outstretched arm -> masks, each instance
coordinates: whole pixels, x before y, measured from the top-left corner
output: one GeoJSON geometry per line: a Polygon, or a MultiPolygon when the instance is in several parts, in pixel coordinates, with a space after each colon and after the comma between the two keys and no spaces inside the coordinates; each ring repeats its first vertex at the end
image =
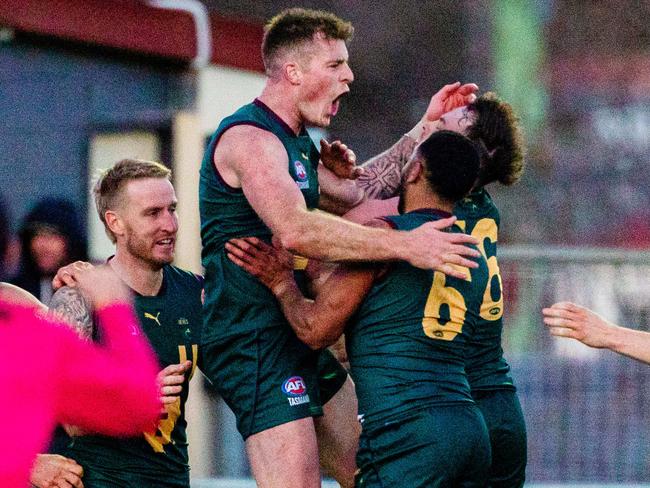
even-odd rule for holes
{"type": "Polygon", "coordinates": [[[374,265],[340,265],[320,288],[314,300],[304,297],[294,280],[290,256],[285,250],[273,247],[255,238],[233,239],[226,246],[229,258],[257,278],[268,287],[278,300],[285,316],[299,339],[315,350],[331,345],[341,336],[348,320],[358,307],[371,287],[377,271],[374,265]]]}
{"type": "Polygon", "coordinates": [[[560,302],[543,309],[544,323],[549,327],[551,335],[576,339],[588,346],[596,348],[604,348],[643,362],[650,364],[650,333],[619,326],[608,321],[591,310],[570,302],[560,302]]]}

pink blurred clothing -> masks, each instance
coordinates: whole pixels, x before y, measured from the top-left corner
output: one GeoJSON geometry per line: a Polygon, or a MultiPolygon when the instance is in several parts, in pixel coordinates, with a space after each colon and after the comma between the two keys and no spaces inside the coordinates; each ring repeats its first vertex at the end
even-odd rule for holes
{"type": "Polygon", "coordinates": [[[43,317],[36,310],[0,301],[0,353],[4,370],[0,397],[3,413],[2,429],[3,433],[0,443],[0,485],[4,488],[24,488],[28,486],[29,474],[35,455],[45,449],[54,427],[58,423],[75,425],[90,431],[112,435],[133,435],[154,429],[159,417],[160,403],[155,379],[158,367],[153,351],[141,332],[131,307],[124,304],[113,304],[96,312],[103,338],[102,345],[84,342],[67,326],[43,317]]]}

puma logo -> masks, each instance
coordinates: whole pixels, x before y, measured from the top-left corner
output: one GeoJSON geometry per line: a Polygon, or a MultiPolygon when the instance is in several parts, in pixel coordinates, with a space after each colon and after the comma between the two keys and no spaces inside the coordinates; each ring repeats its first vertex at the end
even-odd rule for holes
{"type": "Polygon", "coordinates": [[[160,326],[161,326],[159,319],[160,312],[159,312],[154,316],[153,314],[146,312],[144,313],[144,317],[150,319],[154,321],[160,326]]]}

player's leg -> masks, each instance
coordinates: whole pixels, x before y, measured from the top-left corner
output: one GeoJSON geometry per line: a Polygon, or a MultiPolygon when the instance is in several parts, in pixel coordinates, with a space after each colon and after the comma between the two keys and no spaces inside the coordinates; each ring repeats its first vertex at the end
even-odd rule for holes
{"type": "Polygon", "coordinates": [[[252,471],[257,484],[261,488],[305,488],[320,487],[320,472],[318,462],[318,447],[312,418],[304,418],[273,427],[248,437],[246,441],[246,448],[252,471]]]}
{"type": "Polygon", "coordinates": [[[323,416],[314,419],[318,441],[320,463],[326,473],[338,481],[342,488],[353,487],[356,468],[355,456],[357,451],[361,427],[357,417],[357,401],[353,382],[349,375],[337,393],[323,406],[323,416]]]}
{"type": "Polygon", "coordinates": [[[318,355],[297,339],[288,326],[271,326],[264,329],[210,343],[204,343],[201,347],[203,371],[217,389],[236,416],[238,429],[246,443],[246,449],[255,478],[259,487],[307,487],[320,486],[320,471],[318,463],[318,449],[314,424],[312,417],[322,415],[316,371],[318,355]]]}
{"type": "Polygon", "coordinates": [[[489,430],[492,453],[492,463],[490,473],[490,486],[496,488],[521,488],[524,484],[527,459],[527,439],[525,422],[519,401],[516,392],[512,390],[494,390],[496,391],[473,392],[473,396],[482,412],[489,430]]]}

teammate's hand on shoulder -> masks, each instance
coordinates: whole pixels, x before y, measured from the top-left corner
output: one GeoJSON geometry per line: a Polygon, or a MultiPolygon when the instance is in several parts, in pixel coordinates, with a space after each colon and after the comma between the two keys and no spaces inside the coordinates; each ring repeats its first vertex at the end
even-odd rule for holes
{"type": "Polygon", "coordinates": [[[451,217],[433,222],[427,223],[409,232],[410,246],[406,259],[414,266],[424,269],[432,269],[442,272],[447,275],[461,279],[467,279],[468,273],[467,268],[477,268],[479,263],[467,258],[480,257],[479,251],[468,246],[467,244],[477,245],[476,239],[464,233],[443,232],[455,222],[456,217],[451,217]]]}
{"type": "Polygon", "coordinates": [[[83,477],[83,468],[73,460],[56,454],[38,454],[33,465],[30,477],[30,483],[37,488],[71,487],[78,488],[83,488],[82,475],[83,477]]]}
{"type": "Polygon", "coordinates": [[[90,263],[82,261],[77,261],[75,262],[60,268],[52,281],[53,290],[57,290],[64,286],[75,287],[77,283],[76,276],[79,271],[95,267],[90,263]]]}
{"type": "Polygon", "coordinates": [[[79,290],[91,301],[94,311],[106,306],[115,303],[132,303],[132,295],[130,290],[112,269],[108,264],[103,266],[94,267],[77,270],[75,277],[79,290]]]}
{"type": "Polygon", "coordinates": [[[357,179],[363,172],[363,168],[356,166],[356,157],[355,153],[339,140],[330,143],[324,139],[320,139],[320,144],[321,148],[320,159],[324,166],[331,171],[338,177],[344,179],[357,179]]]}

